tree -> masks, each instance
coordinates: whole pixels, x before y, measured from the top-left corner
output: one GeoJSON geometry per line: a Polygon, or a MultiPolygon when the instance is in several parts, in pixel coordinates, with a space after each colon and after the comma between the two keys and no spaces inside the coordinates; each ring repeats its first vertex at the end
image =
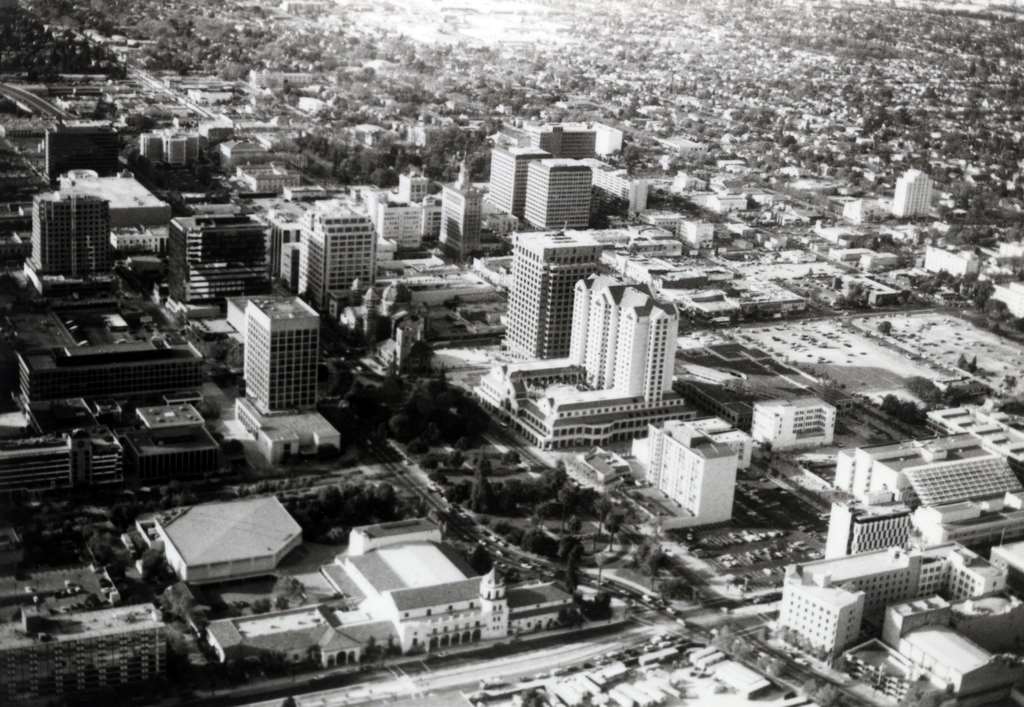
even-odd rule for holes
{"type": "Polygon", "coordinates": [[[892,322],[888,320],[882,320],[877,326],[878,331],[883,335],[888,336],[892,334],[893,328],[892,322]]]}
{"type": "Polygon", "coordinates": [[[493,561],[486,549],[482,543],[477,543],[474,548],[468,559],[470,565],[477,574],[482,575],[488,573],[493,567],[493,561]]]}
{"type": "Polygon", "coordinates": [[[271,611],[271,602],[268,598],[262,597],[253,601],[251,606],[253,613],[258,614],[267,613],[271,611]]]}
{"type": "Polygon", "coordinates": [[[606,494],[602,494],[595,502],[594,507],[595,513],[599,522],[598,529],[593,538],[593,550],[596,551],[597,541],[602,532],[606,521],[614,506],[606,494]]]}
{"type": "Polygon", "coordinates": [[[609,543],[608,547],[611,548],[614,542],[615,537],[617,536],[623,526],[624,520],[622,515],[618,513],[612,513],[608,518],[606,522],[606,527],[609,537],[609,543]]]}
{"type": "Polygon", "coordinates": [[[274,604],[276,609],[280,610],[284,610],[288,609],[290,605],[288,597],[284,595],[277,595],[274,604]]]}
{"type": "Polygon", "coordinates": [[[488,476],[491,471],[490,462],[485,458],[480,461],[475,472],[473,486],[470,501],[470,505],[473,511],[477,513],[482,513],[487,512],[492,508],[494,500],[494,494],[488,476]]]}
{"type": "Polygon", "coordinates": [[[142,578],[145,580],[151,579],[159,570],[163,562],[163,555],[160,550],[150,547],[142,554],[141,562],[142,578]]]}

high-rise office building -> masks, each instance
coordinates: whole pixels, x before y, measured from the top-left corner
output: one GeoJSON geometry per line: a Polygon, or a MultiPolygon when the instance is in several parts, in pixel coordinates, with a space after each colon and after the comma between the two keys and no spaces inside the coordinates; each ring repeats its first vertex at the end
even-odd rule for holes
{"type": "Polygon", "coordinates": [[[549,152],[554,158],[582,159],[595,157],[597,134],[595,130],[584,124],[564,123],[560,124],[527,127],[526,132],[528,145],[549,152]]]}
{"type": "Polygon", "coordinates": [[[301,246],[302,261],[299,280],[299,291],[307,293],[314,305],[322,309],[327,306],[329,292],[333,290],[349,290],[355,280],[359,280],[364,287],[372,286],[376,275],[376,254],[377,236],[372,222],[365,209],[351,202],[334,199],[317,202],[304,216],[301,246]]]}
{"type": "Polygon", "coordinates": [[[602,246],[586,234],[567,235],[560,232],[518,234],[515,239],[512,266],[512,277],[507,318],[507,346],[512,353],[523,358],[559,358],[569,355],[576,281],[595,273],[602,246]]]}
{"type": "Polygon", "coordinates": [[[910,169],[897,179],[894,198],[892,206],[892,214],[897,217],[904,218],[927,215],[929,212],[933,186],[930,177],[917,169],[910,169]]]}
{"type": "Polygon", "coordinates": [[[542,159],[529,162],[524,216],[526,220],[537,229],[572,228],[585,228],[589,225],[591,197],[592,175],[591,167],[587,163],[573,159],[542,159]]]}
{"type": "Polygon", "coordinates": [[[62,124],[50,128],[45,135],[45,157],[46,171],[50,180],[55,180],[62,174],[74,170],[85,169],[94,171],[100,176],[112,176],[118,172],[119,139],[117,131],[110,125],[105,123],[62,124]]]}
{"type": "Polygon", "coordinates": [[[32,252],[29,262],[31,270],[38,275],[57,275],[76,278],[109,272],[113,266],[113,249],[110,242],[111,223],[109,202],[100,198],[74,193],[55,192],[38,195],[34,198],[32,218],[32,252]]]}
{"type": "Polygon", "coordinates": [[[531,161],[548,158],[552,155],[538,148],[524,147],[497,147],[492,150],[491,163],[490,184],[488,198],[497,209],[523,219],[525,210],[528,170],[531,161]]]}
{"type": "Polygon", "coordinates": [[[261,413],[310,407],[316,403],[316,395],[320,316],[298,297],[257,297],[249,300],[245,310],[246,322],[244,367],[247,395],[261,413]]]}
{"type": "Polygon", "coordinates": [[[170,298],[181,304],[219,304],[227,297],[266,294],[271,287],[267,264],[267,227],[250,216],[220,215],[174,218],[171,222],[168,240],[168,277],[170,298]]]}
{"type": "Polygon", "coordinates": [[[472,185],[466,162],[463,161],[457,181],[452,185],[444,185],[442,192],[442,205],[441,226],[439,240],[443,249],[455,258],[463,259],[479,250],[481,234],[482,192],[472,185]]]}
{"type": "Polygon", "coordinates": [[[671,387],[678,328],[678,314],[673,306],[656,301],[646,286],[625,284],[609,276],[591,276],[575,284],[570,350],[570,359],[585,369],[588,384],[591,388],[614,390],[624,396],[641,396],[648,401],[658,401],[671,387]]]}

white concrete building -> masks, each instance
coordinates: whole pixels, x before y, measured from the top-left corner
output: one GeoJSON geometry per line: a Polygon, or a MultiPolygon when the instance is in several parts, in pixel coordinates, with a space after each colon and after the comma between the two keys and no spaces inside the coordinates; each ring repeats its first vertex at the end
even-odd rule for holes
{"type": "Polygon", "coordinates": [[[892,207],[892,215],[901,218],[908,218],[920,216],[925,216],[929,213],[933,189],[931,177],[918,170],[912,169],[907,171],[897,180],[892,207]]]}
{"type": "Polygon", "coordinates": [[[1020,318],[1024,318],[1024,283],[1020,282],[1011,282],[1005,285],[996,285],[993,292],[991,299],[1002,302],[1006,305],[1009,312],[1015,317],[1020,318]]]}
{"type": "Polygon", "coordinates": [[[319,339],[320,317],[311,307],[297,297],[255,297],[248,300],[245,310],[245,333],[244,366],[247,396],[261,412],[301,409],[315,405],[317,396],[317,368],[319,356],[319,339]]]}
{"type": "Polygon", "coordinates": [[[909,506],[899,503],[893,503],[872,505],[852,501],[832,503],[825,553],[825,558],[829,559],[894,547],[904,548],[908,543],[913,531],[912,513],[909,506]]]}
{"type": "Polygon", "coordinates": [[[876,502],[880,498],[908,503],[935,505],[988,498],[1010,492],[1023,490],[1004,457],[986,450],[980,441],[971,435],[963,434],[920,441],[916,440],[838,451],[834,486],[865,503],[876,502]]]}
{"type": "Polygon", "coordinates": [[[627,205],[628,213],[632,215],[646,210],[648,194],[648,180],[641,178],[631,177],[625,169],[617,169],[606,163],[596,159],[586,159],[581,161],[590,166],[592,171],[592,185],[600,199],[618,199],[624,201],[627,205]]]}
{"type": "Polygon", "coordinates": [[[593,128],[596,134],[595,147],[595,153],[599,156],[606,156],[621,151],[623,140],[623,132],[616,128],[598,123],[594,123],[593,128]]]}
{"type": "Polygon", "coordinates": [[[659,400],[663,394],[671,389],[674,359],[678,332],[678,316],[673,306],[657,302],[645,286],[627,285],[609,276],[592,276],[576,282],[569,356],[572,362],[585,369],[588,384],[595,389],[612,390],[624,396],[641,396],[650,401],[659,400]]]}
{"type": "Polygon", "coordinates": [[[992,565],[975,553],[954,543],[926,549],[909,551],[893,548],[816,561],[787,567],[778,624],[831,656],[836,656],[859,636],[863,619],[880,620],[889,605],[939,593],[945,593],[955,600],[979,596],[1003,589],[1006,585],[1007,572],[992,565]]]}
{"type": "Polygon", "coordinates": [[[362,204],[333,199],[316,202],[302,219],[301,262],[299,291],[307,294],[316,307],[323,309],[327,306],[329,290],[349,290],[357,279],[364,288],[372,285],[376,275],[376,253],[377,237],[371,221],[362,204]]]}
{"type": "Polygon", "coordinates": [[[537,229],[576,228],[585,228],[589,225],[592,181],[592,170],[585,161],[574,159],[542,159],[529,162],[524,212],[525,220],[537,229]]]}
{"type": "Polygon", "coordinates": [[[443,249],[452,256],[460,260],[464,259],[479,251],[481,242],[482,210],[483,192],[475,187],[470,180],[467,164],[463,161],[457,181],[451,185],[445,185],[442,189],[441,218],[439,241],[443,249]]]}
{"type": "Polygon", "coordinates": [[[647,439],[649,464],[646,479],[678,507],[682,522],[673,524],[679,527],[703,525],[731,520],[738,462],[737,451],[724,444],[717,443],[691,423],[673,420],[657,425],[650,425],[647,439]]]}
{"type": "Polygon", "coordinates": [[[569,353],[576,282],[590,275],[596,270],[602,246],[587,234],[568,235],[557,232],[516,234],[513,252],[511,286],[508,309],[506,347],[515,355],[525,359],[566,357],[569,353]]]}
{"type": "Polygon", "coordinates": [[[802,398],[794,400],[780,400],[759,402],[754,405],[751,434],[755,442],[762,444],[771,444],[773,449],[781,450],[831,445],[833,439],[836,416],[836,407],[817,398],[802,398]]]}
{"type": "Polygon", "coordinates": [[[700,248],[709,247],[714,241],[714,225],[708,222],[692,221],[687,220],[680,225],[678,232],[692,248],[700,248]]]}
{"type": "Polygon", "coordinates": [[[210,503],[175,509],[153,516],[151,526],[144,520],[137,522],[141,535],[150,545],[161,540],[165,559],[180,580],[192,583],[219,582],[272,574],[283,558],[302,543],[302,529],[274,495],[223,503],[210,503]]]}
{"type": "Polygon", "coordinates": [[[524,147],[497,147],[492,150],[490,180],[488,199],[499,211],[513,215],[519,219],[524,219],[529,166],[532,161],[549,158],[551,154],[538,148],[524,147]]]}
{"type": "Polygon", "coordinates": [[[993,410],[988,410],[975,406],[964,406],[930,411],[928,415],[929,422],[944,433],[949,435],[968,434],[977,439],[985,449],[993,453],[999,454],[1017,463],[1024,464],[1024,431],[1013,425],[1011,416],[1005,413],[993,410]]]}
{"type": "Polygon", "coordinates": [[[420,203],[429,193],[429,187],[430,181],[426,176],[415,174],[403,174],[399,176],[398,193],[398,199],[402,202],[412,204],[420,203]]]}
{"type": "Polygon", "coordinates": [[[935,273],[944,271],[956,277],[961,277],[971,274],[977,274],[980,270],[980,257],[972,250],[952,250],[936,246],[930,245],[926,249],[924,265],[925,270],[935,273]]]}

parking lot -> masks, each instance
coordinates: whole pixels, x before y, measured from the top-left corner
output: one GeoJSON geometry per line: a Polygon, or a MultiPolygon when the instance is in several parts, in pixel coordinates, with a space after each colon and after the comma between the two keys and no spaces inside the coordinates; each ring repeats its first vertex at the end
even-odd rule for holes
{"type": "Polygon", "coordinates": [[[910,377],[942,378],[942,372],[924,360],[912,361],[905,353],[884,346],[873,338],[835,321],[810,321],[806,322],[789,322],[780,325],[744,329],[736,333],[737,340],[753,345],[788,363],[808,371],[817,376],[823,376],[833,380],[849,393],[879,394],[905,392],[904,381],[910,377]]]}
{"type": "Polygon", "coordinates": [[[958,358],[963,355],[970,359],[977,357],[978,368],[977,377],[995,388],[1017,393],[1024,391],[1024,355],[1019,346],[965,320],[940,313],[894,315],[890,317],[853,318],[849,324],[866,333],[878,338],[877,326],[883,320],[892,323],[892,333],[883,339],[888,346],[903,352],[908,359],[915,359],[941,373],[943,378],[961,379],[967,373],[957,367],[958,358]],[[1016,384],[1010,388],[1004,386],[1006,375],[1016,377],[1016,384]]]}

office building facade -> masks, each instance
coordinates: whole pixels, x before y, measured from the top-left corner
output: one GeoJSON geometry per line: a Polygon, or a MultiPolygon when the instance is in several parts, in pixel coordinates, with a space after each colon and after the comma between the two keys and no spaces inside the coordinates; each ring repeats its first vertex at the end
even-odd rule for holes
{"type": "Polygon", "coordinates": [[[511,214],[522,220],[524,219],[529,167],[530,163],[535,160],[550,158],[551,154],[538,148],[520,147],[497,147],[492,150],[490,181],[488,197],[494,207],[505,213],[511,214]]]}
{"type": "Polygon", "coordinates": [[[265,294],[269,292],[271,284],[268,272],[268,228],[249,216],[213,215],[175,218],[171,222],[168,241],[168,281],[170,298],[182,304],[220,304],[228,297],[265,294]]]}
{"type": "Polygon", "coordinates": [[[781,450],[813,447],[830,445],[833,440],[836,417],[836,407],[817,398],[804,398],[795,400],[780,400],[761,402],[754,404],[751,432],[754,441],[763,444],[771,444],[772,448],[781,450]]]}
{"type": "Polygon", "coordinates": [[[251,298],[246,306],[245,357],[244,364],[247,396],[262,413],[307,408],[316,404],[317,368],[319,352],[320,316],[299,298],[266,298],[251,298]]]}
{"type": "Polygon", "coordinates": [[[59,275],[67,277],[84,277],[96,274],[108,274],[113,266],[113,249],[110,242],[111,224],[109,202],[96,197],[56,192],[36,196],[33,202],[32,221],[32,253],[29,260],[30,268],[39,275],[59,275]]]}
{"type": "Polygon", "coordinates": [[[364,208],[351,202],[338,200],[317,201],[303,219],[299,292],[306,293],[317,308],[326,309],[328,302],[328,292],[335,290],[349,290],[357,279],[364,288],[373,284],[376,274],[377,237],[372,221],[364,208]]]}
{"type": "Polygon", "coordinates": [[[526,195],[524,209],[525,220],[534,227],[540,229],[571,228],[585,228],[589,225],[591,200],[592,170],[584,161],[569,159],[542,159],[529,162],[526,195]]]}
{"type": "Polygon", "coordinates": [[[592,158],[596,156],[596,146],[597,134],[595,130],[584,124],[565,123],[559,124],[527,127],[526,131],[528,146],[546,151],[556,158],[579,159],[592,158]]]}
{"type": "Polygon", "coordinates": [[[78,488],[121,485],[124,481],[123,446],[107,427],[94,427],[57,435],[0,442],[0,498],[14,498],[27,494],[67,491],[78,488]]]}
{"type": "Polygon", "coordinates": [[[512,279],[507,318],[507,347],[516,356],[530,359],[560,358],[569,355],[576,282],[595,273],[602,248],[595,240],[585,235],[567,235],[563,233],[540,233],[536,234],[518,234],[515,238],[512,265],[512,279]]]}
{"type": "Polygon", "coordinates": [[[118,172],[119,139],[117,131],[108,124],[82,124],[64,124],[51,127],[46,133],[44,142],[46,171],[50,180],[56,180],[60,175],[69,171],[82,169],[95,171],[101,176],[112,176],[118,172]]]}
{"type": "Polygon", "coordinates": [[[442,190],[441,215],[441,223],[439,241],[443,249],[452,256],[461,260],[479,251],[481,242],[482,203],[483,193],[471,184],[467,166],[464,161],[460,168],[459,176],[454,185],[445,185],[442,190]]]}

